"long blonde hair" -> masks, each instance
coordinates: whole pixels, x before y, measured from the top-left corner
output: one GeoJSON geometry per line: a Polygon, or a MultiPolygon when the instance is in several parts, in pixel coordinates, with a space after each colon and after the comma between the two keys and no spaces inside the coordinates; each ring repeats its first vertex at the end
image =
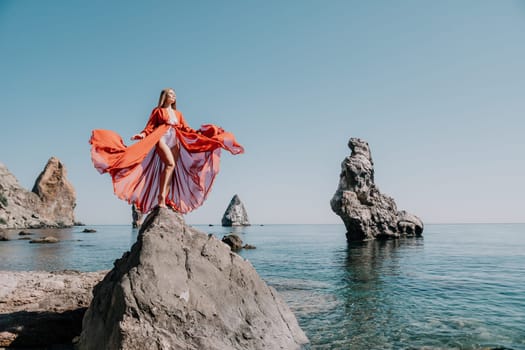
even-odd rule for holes
{"type": "MultiPolygon", "coordinates": [[[[170,88],[166,88],[161,91],[158,103],[158,107],[161,108],[163,108],[165,103],[167,94],[171,91],[175,92],[174,89],[170,88]]],[[[175,111],[176,109],[176,100],[171,106],[175,111]]]]}

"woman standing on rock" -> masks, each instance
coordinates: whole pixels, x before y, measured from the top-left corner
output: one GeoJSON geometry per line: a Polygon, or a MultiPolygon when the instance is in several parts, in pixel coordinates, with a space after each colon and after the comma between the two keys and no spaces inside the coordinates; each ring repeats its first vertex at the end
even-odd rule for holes
{"type": "Polygon", "coordinates": [[[144,130],[130,138],[139,142],[127,147],[117,133],[109,130],[93,130],[90,141],[91,147],[91,158],[96,169],[101,173],[107,172],[111,175],[115,194],[121,199],[135,205],[137,209],[144,213],[148,212],[155,206],[163,207],[167,206],[180,213],[187,213],[202,205],[208,194],[219,169],[221,147],[234,154],[244,153],[243,147],[236,142],[234,135],[212,124],[202,125],[198,131],[189,127],[180,111],[176,110],[176,94],[172,88],[162,90],[157,107],[152,112],[144,130]]]}

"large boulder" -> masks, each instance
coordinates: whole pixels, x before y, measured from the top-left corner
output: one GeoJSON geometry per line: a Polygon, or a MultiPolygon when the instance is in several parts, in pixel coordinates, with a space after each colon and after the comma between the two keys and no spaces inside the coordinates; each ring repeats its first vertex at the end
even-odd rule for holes
{"type": "Polygon", "coordinates": [[[416,216],[403,211],[398,211],[394,199],[381,193],[374,182],[374,167],[369,146],[367,142],[358,138],[351,138],[348,143],[351,153],[342,163],[339,185],[330,203],[333,211],[342,218],[347,230],[347,239],[352,240],[366,240],[380,238],[398,238],[402,236],[421,236],[423,231],[423,222],[416,216]]]}
{"type": "Polygon", "coordinates": [[[20,185],[15,177],[4,164],[0,163],[0,227],[15,228],[69,227],[75,224],[74,211],[76,204],[76,196],[74,188],[67,179],[65,166],[57,158],[53,157],[48,160],[44,169],[35,182],[32,191],[28,191],[20,185]]]}
{"type": "Polygon", "coordinates": [[[229,247],[213,236],[202,233],[186,225],[181,215],[164,208],[156,208],[147,217],[142,225],[136,242],[124,256],[115,262],[115,267],[94,289],[94,298],[84,318],[82,334],[77,345],[79,350],[146,349],[184,349],[188,350],[207,349],[298,349],[308,341],[292,312],[273,288],[266,285],[249,262],[231,251],[229,247]]]}
{"type": "Polygon", "coordinates": [[[227,208],[222,218],[222,226],[230,227],[233,226],[248,226],[250,225],[246,209],[237,194],[234,195],[227,208]]]}

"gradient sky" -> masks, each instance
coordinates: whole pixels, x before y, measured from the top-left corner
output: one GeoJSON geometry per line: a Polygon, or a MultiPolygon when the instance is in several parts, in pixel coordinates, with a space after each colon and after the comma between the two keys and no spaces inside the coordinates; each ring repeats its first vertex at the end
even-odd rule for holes
{"type": "Polygon", "coordinates": [[[205,205],[185,217],[190,224],[219,223],[232,195],[238,194],[246,207],[252,223],[341,223],[328,204],[337,187],[341,162],[350,152],[346,143],[351,136],[369,141],[375,166],[376,182],[381,192],[393,197],[399,207],[420,216],[425,223],[472,222],[525,222],[525,1],[195,1],[0,1],[0,129],[0,159],[28,190],[51,156],[57,156],[68,169],[68,178],[77,190],[76,219],[88,224],[130,224],[130,206],[113,195],[110,176],[99,174],[91,164],[88,141],[92,128],[116,130],[129,145],[129,137],[143,128],[162,88],[172,87],[177,91],[178,107],[192,127],[213,122],[234,133],[247,152],[235,157],[223,151],[220,173],[205,205]]]}

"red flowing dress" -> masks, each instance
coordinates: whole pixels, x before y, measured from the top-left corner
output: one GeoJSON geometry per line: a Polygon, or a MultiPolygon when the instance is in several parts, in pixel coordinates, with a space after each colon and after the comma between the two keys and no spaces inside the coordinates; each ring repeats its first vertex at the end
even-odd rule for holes
{"type": "Polygon", "coordinates": [[[160,175],[163,170],[164,165],[156,151],[156,145],[163,136],[168,132],[170,128],[174,128],[180,151],[169,187],[166,204],[178,212],[183,213],[188,213],[203,204],[212,186],[219,169],[221,149],[225,149],[234,154],[244,153],[243,147],[237,143],[233,134],[225,131],[221,128],[211,124],[202,125],[198,131],[194,130],[188,126],[181,112],[175,110],[177,124],[170,124],[170,117],[167,109],[154,108],[144,130],[145,138],[128,147],[124,143],[120,135],[112,131],[99,129],[93,131],[90,139],[92,160],[95,167],[100,173],[109,173],[112,178],[114,193],[121,199],[125,200],[130,204],[134,203],[137,209],[144,213],[148,212],[156,206],[160,187],[160,175]]]}

